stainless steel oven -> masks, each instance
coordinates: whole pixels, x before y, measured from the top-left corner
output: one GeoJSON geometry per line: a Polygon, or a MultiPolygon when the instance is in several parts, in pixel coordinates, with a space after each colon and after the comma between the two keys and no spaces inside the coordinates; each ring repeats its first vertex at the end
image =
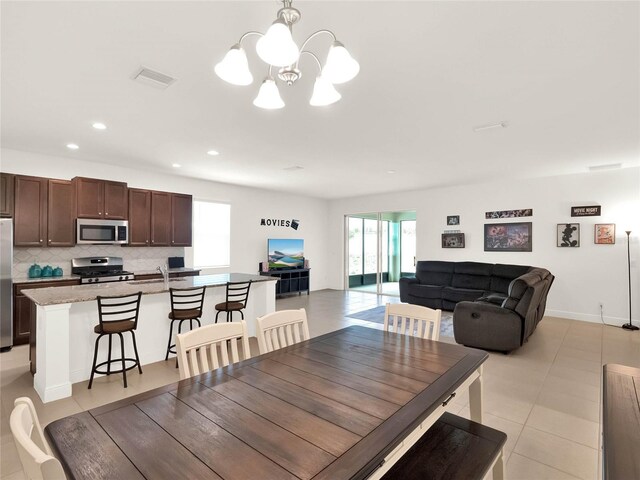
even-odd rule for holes
{"type": "Polygon", "coordinates": [[[101,220],[81,219],[77,219],[77,235],[76,244],[128,244],[128,221],[101,220]]]}

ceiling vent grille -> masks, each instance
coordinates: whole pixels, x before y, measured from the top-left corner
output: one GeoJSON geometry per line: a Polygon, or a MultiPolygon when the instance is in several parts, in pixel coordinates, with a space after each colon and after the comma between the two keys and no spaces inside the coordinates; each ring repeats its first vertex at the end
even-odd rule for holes
{"type": "Polygon", "coordinates": [[[133,80],[153,87],[161,89],[165,89],[175,82],[177,80],[170,76],[148,68],[144,67],[140,67],[133,76],[133,80]]]}

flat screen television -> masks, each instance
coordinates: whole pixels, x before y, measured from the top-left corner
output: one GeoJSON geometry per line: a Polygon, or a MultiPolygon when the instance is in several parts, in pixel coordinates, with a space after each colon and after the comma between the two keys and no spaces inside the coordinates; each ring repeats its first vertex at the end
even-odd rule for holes
{"type": "Polygon", "coordinates": [[[298,268],[304,266],[304,241],[301,239],[268,239],[268,251],[269,269],[298,268]]]}

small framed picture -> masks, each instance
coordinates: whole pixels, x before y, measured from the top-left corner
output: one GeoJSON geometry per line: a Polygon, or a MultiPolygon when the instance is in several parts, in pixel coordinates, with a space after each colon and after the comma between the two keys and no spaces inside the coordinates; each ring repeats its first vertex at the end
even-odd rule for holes
{"type": "Polygon", "coordinates": [[[442,248],[465,248],[465,233],[442,233],[442,248]]]}
{"type": "Polygon", "coordinates": [[[460,223],[460,216],[458,215],[454,215],[452,216],[447,216],[447,225],[459,225],[460,223]]]}
{"type": "Polygon", "coordinates": [[[580,223],[563,223],[557,225],[557,247],[580,247],[580,223]]]}
{"type": "Polygon", "coordinates": [[[595,244],[615,244],[615,224],[595,224],[595,244]]]}

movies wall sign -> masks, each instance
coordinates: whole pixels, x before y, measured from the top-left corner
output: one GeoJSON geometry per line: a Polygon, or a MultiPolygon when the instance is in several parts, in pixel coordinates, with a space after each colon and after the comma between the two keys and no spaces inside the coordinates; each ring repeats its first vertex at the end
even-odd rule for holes
{"type": "Polygon", "coordinates": [[[267,218],[262,218],[260,222],[260,226],[270,226],[292,228],[295,230],[298,230],[300,223],[300,221],[296,219],[287,220],[283,219],[267,218]]]}

